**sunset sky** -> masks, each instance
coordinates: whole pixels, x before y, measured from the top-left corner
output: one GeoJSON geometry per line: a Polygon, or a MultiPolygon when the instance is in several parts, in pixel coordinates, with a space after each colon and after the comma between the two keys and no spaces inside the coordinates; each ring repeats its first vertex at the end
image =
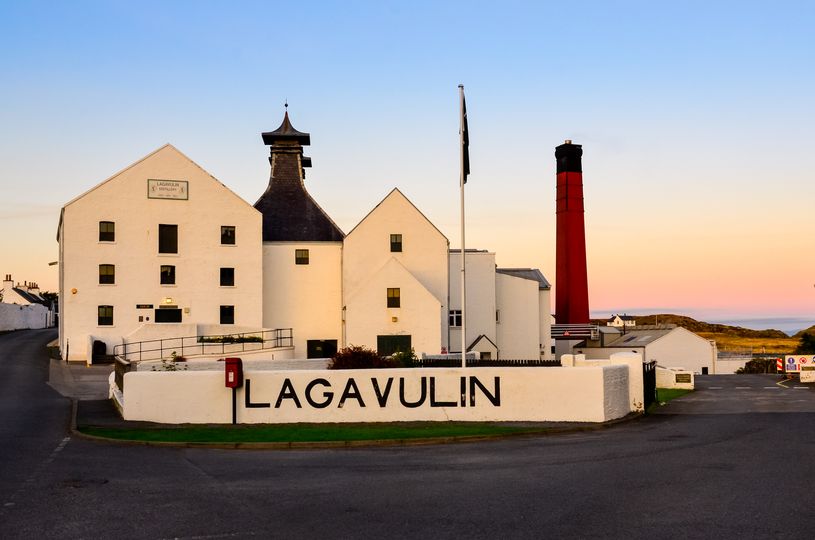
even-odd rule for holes
{"type": "Polygon", "coordinates": [[[252,204],[269,182],[268,152],[259,135],[280,125],[285,99],[295,128],[311,133],[313,166],[305,182],[311,194],[346,232],[396,185],[459,247],[457,84],[465,84],[470,126],[471,177],[467,187],[467,247],[495,250],[499,266],[536,266],[555,281],[555,147],[566,139],[582,144],[591,312],[680,313],[711,321],[789,316],[815,322],[815,209],[815,2],[614,2],[343,2],[0,2],[0,187],[0,272],[56,290],[57,228],[60,206],[168,141],[252,204]]]}

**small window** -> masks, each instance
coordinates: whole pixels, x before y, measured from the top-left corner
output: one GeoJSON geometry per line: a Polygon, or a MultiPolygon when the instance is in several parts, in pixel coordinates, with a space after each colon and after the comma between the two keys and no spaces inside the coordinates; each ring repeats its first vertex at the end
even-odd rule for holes
{"type": "Polygon", "coordinates": [[[402,234],[390,234],[390,252],[402,252],[402,234]]]}
{"type": "Polygon", "coordinates": [[[236,230],[235,226],[221,226],[221,245],[236,245],[236,230]]]}
{"type": "Polygon", "coordinates": [[[113,306],[107,305],[98,306],[98,326],[113,326],[113,306]]]}
{"type": "Polygon", "coordinates": [[[221,267],[220,270],[220,286],[234,286],[235,282],[234,275],[234,268],[221,267]]]}
{"type": "Polygon", "coordinates": [[[99,284],[115,284],[115,265],[109,264],[99,264],[99,284]]]}
{"type": "Polygon", "coordinates": [[[160,270],[160,284],[165,285],[172,285],[176,283],[175,266],[171,265],[161,265],[160,270]]]}
{"type": "Polygon", "coordinates": [[[387,288],[387,308],[400,308],[400,288],[387,288]]]}
{"type": "Polygon", "coordinates": [[[309,249],[295,249],[295,261],[296,265],[309,265],[309,249]]]}
{"type": "Polygon", "coordinates": [[[111,242],[115,241],[115,223],[108,221],[99,221],[99,242],[111,242]]]}
{"type": "Polygon", "coordinates": [[[158,247],[159,253],[166,253],[173,254],[178,253],[178,225],[163,224],[159,224],[159,242],[158,247]]]}
{"type": "Polygon", "coordinates": [[[220,324],[234,324],[234,306],[230,305],[221,305],[220,308],[220,324]]]}
{"type": "Polygon", "coordinates": [[[496,323],[500,323],[500,310],[496,310],[495,315],[495,321],[496,323]]]}
{"type": "Polygon", "coordinates": [[[462,322],[462,314],[461,310],[449,310],[449,327],[460,327],[462,322]]]}

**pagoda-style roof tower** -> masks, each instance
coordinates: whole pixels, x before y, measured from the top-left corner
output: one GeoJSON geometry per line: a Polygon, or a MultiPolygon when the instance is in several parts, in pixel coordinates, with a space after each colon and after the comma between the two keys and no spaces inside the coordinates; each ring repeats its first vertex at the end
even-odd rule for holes
{"type": "Polygon", "coordinates": [[[311,158],[303,156],[303,146],[310,146],[310,135],[296,130],[292,125],[286,110],[282,124],[274,131],[262,133],[264,144],[271,146],[270,158],[271,172],[268,188],[253,206],[263,214],[263,242],[288,241],[343,241],[344,234],[307,192],[304,183],[305,173],[304,168],[311,166],[311,158]]]}

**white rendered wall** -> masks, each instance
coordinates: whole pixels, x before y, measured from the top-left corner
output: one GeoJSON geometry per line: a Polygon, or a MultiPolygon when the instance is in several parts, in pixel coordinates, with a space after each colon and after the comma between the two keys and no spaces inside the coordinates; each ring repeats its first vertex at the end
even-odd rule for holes
{"type": "MultiPolygon", "coordinates": [[[[561,421],[602,422],[625,416],[629,411],[627,368],[622,365],[600,367],[554,368],[403,369],[369,370],[257,371],[245,369],[245,380],[249,383],[251,404],[269,404],[265,407],[246,407],[247,385],[238,390],[237,418],[239,423],[284,423],[431,421],[561,421]],[[477,388],[472,392],[470,377],[475,377],[495,397],[497,377],[501,401],[495,405],[477,388]],[[400,396],[409,402],[421,402],[415,408],[402,405],[400,396]],[[462,378],[465,386],[465,404],[460,402],[462,378]],[[342,396],[350,392],[359,397],[349,397],[339,406],[342,396]],[[307,395],[316,403],[325,407],[316,407],[308,402],[307,395]],[[371,380],[376,379],[379,390],[379,398],[371,380]],[[422,383],[425,388],[425,399],[420,399],[422,383]],[[292,396],[296,396],[301,406],[297,407],[292,396]],[[390,392],[383,397],[390,383],[390,392]],[[431,393],[436,406],[431,404],[431,393]]],[[[124,419],[171,423],[231,423],[231,390],[224,387],[223,371],[133,372],[124,375],[124,419]]]]}
{"type": "Polygon", "coordinates": [[[20,305],[7,303],[0,303],[0,331],[7,331],[21,329],[39,329],[48,327],[50,320],[50,310],[43,305],[37,304],[20,305]]]}
{"type": "Polygon", "coordinates": [[[628,371],[628,376],[625,378],[628,385],[628,390],[627,394],[630,401],[630,411],[644,411],[644,391],[643,362],[642,357],[639,353],[629,352],[616,352],[605,358],[591,359],[587,359],[584,354],[572,355],[564,355],[563,365],[571,365],[575,367],[621,365],[625,366],[628,371]]]}
{"type": "Polygon", "coordinates": [[[553,359],[555,355],[552,351],[553,341],[551,335],[551,299],[550,290],[544,289],[539,289],[538,293],[539,301],[539,338],[540,342],[541,358],[546,360],[553,359]]]}
{"type": "Polygon", "coordinates": [[[292,328],[296,355],[306,359],[308,340],[337,340],[338,349],[342,347],[342,242],[265,242],[263,246],[263,266],[264,270],[263,293],[263,325],[268,328],[292,328]],[[309,265],[295,265],[295,253],[297,249],[309,249],[309,265]]]}
{"type": "Polygon", "coordinates": [[[656,371],[656,384],[657,388],[675,389],[683,389],[694,390],[694,372],[680,369],[671,369],[657,366],[656,371]],[[689,376],[691,382],[676,382],[676,376],[677,374],[689,376]]]}
{"type": "MultiPolygon", "coordinates": [[[[438,328],[437,333],[440,337],[442,346],[447,346],[448,264],[448,240],[399,190],[394,189],[345,237],[343,249],[343,292],[345,305],[348,306],[348,299],[359,294],[362,289],[369,287],[372,276],[383,268],[388,261],[394,260],[407,270],[436,300],[441,308],[430,309],[422,315],[425,324],[432,320],[438,328]],[[402,252],[390,252],[390,234],[401,234],[403,241],[402,252]]],[[[378,290],[371,296],[376,300],[369,308],[376,311],[375,317],[384,316],[381,298],[385,293],[378,290]]],[[[359,329],[350,327],[346,320],[346,343],[353,343],[351,335],[357,336],[359,329]]],[[[425,352],[438,353],[440,349],[434,348],[425,352]]],[[[387,287],[399,287],[396,283],[387,287]]]]}
{"type": "Polygon", "coordinates": [[[443,346],[443,338],[439,321],[444,308],[437,298],[405,268],[396,259],[390,259],[379,270],[369,275],[366,285],[357,289],[356,293],[346,296],[345,328],[346,344],[377,349],[377,335],[411,335],[411,344],[417,355],[425,354],[438,354],[443,346]],[[387,288],[400,288],[400,307],[396,308],[387,307],[387,288]]]}
{"type": "MultiPolygon", "coordinates": [[[[497,344],[497,336],[495,316],[496,308],[496,289],[495,254],[488,252],[468,252],[465,257],[467,286],[466,323],[466,343],[468,348],[479,335],[485,335],[493,342],[497,344]]],[[[450,310],[461,310],[461,250],[448,253],[450,270],[449,278],[450,310]]],[[[461,352],[461,327],[450,327],[450,350],[461,352]]]]}
{"type": "MultiPolygon", "coordinates": [[[[70,360],[87,360],[88,336],[107,342],[109,350],[141,325],[138,316],[154,318],[154,309],[137,309],[136,304],[151,304],[157,309],[167,297],[182,310],[182,323],[219,324],[221,305],[235,305],[235,325],[258,328],[262,325],[262,255],[261,214],[172,146],[166,145],[63,207],[60,231],[60,346],[64,356],[70,340],[70,360]],[[148,199],[148,179],[178,180],[189,182],[189,200],[148,199]],[[158,224],[178,224],[178,254],[158,254],[158,224]],[[99,326],[96,322],[98,305],[114,305],[114,326],[99,326]],[[115,221],[115,242],[98,242],[99,221],[115,221]],[[98,264],[115,264],[115,285],[99,285],[98,264]],[[176,285],[160,285],[160,265],[175,265],[176,285]],[[235,267],[235,287],[220,287],[220,267],[235,267]],[[221,245],[221,225],[236,226],[236,245],[221,245]]],[[[174,324],[160,327],[172,337],[174,324]]]]}
{"type": "Polygon", "coordinates": [[[538,282],[503,274],[496,274],[496,286],[497,308],[499,312],[499,320],[497,327],[499,353],[501,358],[510,359],[540,359],[540,331],[538,282]]]}

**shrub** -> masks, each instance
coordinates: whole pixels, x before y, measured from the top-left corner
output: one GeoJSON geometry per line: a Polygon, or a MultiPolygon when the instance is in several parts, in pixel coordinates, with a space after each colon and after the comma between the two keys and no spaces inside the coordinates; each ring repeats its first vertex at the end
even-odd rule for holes
{"type": "Polygon", "coordinates": [[[411,348],[409,352],[403,351],[398,351],[394,353],[391,357],[396,363],[398,367],[411,368],[416,367],[417,361],[418,359],[413,348],[411,348]]]}
{"type": "Polygon", "coordinates": [[[360,346],[349,346],[338,351],[333,357],[328,365],[328,369],[372,369],[400,367],[392,357],[380,357],[376,351],[360,346]]]}
{"type": "Polygon", "coordinates": [[[776,359],[758,358],[748,361],[743,368],[739,368],[736,372],[738,374],[777,373],[776,366],[776,359]]]}

